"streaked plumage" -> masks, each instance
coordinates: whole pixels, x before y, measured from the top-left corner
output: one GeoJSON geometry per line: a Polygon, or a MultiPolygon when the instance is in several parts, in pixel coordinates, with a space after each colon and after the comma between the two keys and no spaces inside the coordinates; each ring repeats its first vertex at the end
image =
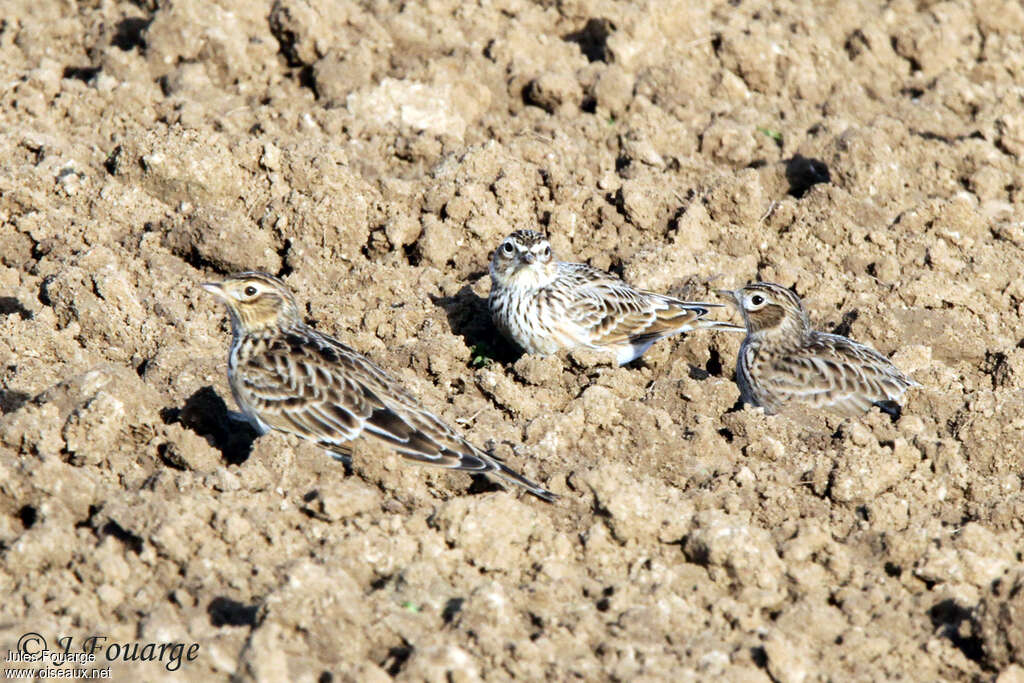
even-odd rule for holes
{"type": "Polygon", "coordinates": [[[743,331],[741,327],[704,318],[709,309],[722,304],[690,302],[635,288],[611,274],[585,264],[560,262],[554,258],[548,241],[542,234],[532,231],[517,231],[508,236],[495,250],[490,264],[491,286],[489,305],[495,327],[529,353],[546,355],[573,348],[589,348],[613,353],[620,365],[638,358],[655,342],[665,337],[701,328],[743,331]]]}
{"type": "Polygon", "coordinates": [[[776,284],[759,282],[735,291],[719,291],[733,298],[743,317],[748,332],[738,354],[736,377],[744,401],[755,406],[762,406],[768,414],[776,413],[792,401],[828,409],[846,415],[861,415],[873,405],[898,401],[909,387],[920,385],[896,368],[889,359],[871,348],[841,336],[813,330],[799,297],[790,290],[776,284]]]}
{"type": "Polygon", "coordinates": [[[337,457],[348,450],[348,441],[363,435],[377,438],[413,461],[473,472],[490,474],[518,485],[545,500],[552,501],[556,496],[505,466],[502,462],[468,442],[440,419],[425,409],[393,378],[374,363],[345,344],[311,328],[302,321],[296,300],[283,282],[263,272],[243,272],[218,283],[205,283],[201,286],[223,302],[229,313],[233,334],[228,363],[228,381],[239,408],[262,433],[274,428],[313,441],[337,457]]]}

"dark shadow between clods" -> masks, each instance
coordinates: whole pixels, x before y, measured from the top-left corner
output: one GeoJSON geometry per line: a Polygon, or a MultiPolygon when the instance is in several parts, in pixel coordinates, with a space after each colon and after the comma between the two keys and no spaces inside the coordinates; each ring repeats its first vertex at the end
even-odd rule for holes
{"type": "Polygon", "coordinates": [[[590,18],[582,28],[563,36],[563,40],[575,43],[579,46],[581,53],[591,62],[609,62],[608,39],[615,30],[615,25],[609,20],[605,18],[590,18]]]}
{"type": "Polygon", "coordinates": [[[831,182],[830,172],[826,163],[818,159],[810,158],[797,154],[790,159],[785,161],[785,174],[790,187],[788,194],[798,199],[803,197],[810,188],[817,184],[831,182]]]}
{"type": "Polygon", "coordinates": [[[439,297],[431,295],[431,301],[445,311],[451,331],[464,339],[466,346],[472,350],[471,366],[478,367],[486,364],[489,360],[505,365],[513,364],[523,355],[523,351],[515,345],[504,338],[492,323],[487,300],[477,295],[469,285],[464,285],[455,295],[447,297],[439,297]]]}
{"type": "Polygon", "coordinates": [[[206,609],[212,626],[219,628],[226,626],[245,627],[256,626],[259,608],[257,604],[248,605],[223,596],[213,598],[206,609]]]}
{"type": "Polygon", "coordinates": [[[186,400],[182,408],[168,408],[161,411],[161,416],[165,424],[178,423],[205,438],[210,445],[220,450],[226,463],[230,465],[238,465],[244,463],[250,455],[254,442],[259,435],[256,429],[247,421],[232,417],[225,402],[210,385],[198,390],[186,400]]]}

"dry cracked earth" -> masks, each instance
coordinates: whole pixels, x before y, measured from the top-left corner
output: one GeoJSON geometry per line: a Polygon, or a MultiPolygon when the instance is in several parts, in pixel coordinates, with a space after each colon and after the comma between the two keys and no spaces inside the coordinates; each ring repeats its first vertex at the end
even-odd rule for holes
{"type": "Polygon", "coordinates": [[[110,643],[199,643],[198,656],[172,672],[162,661],[114,661],[114,679],[349,681],[598,680],[1024,680],[1024,9],[1014,0],[819,3],[772,0],[611,2],[259,0],[8,0],[0,22],[0,583],[0,648],[11,649],[30,630],[50,640],[104,635],[110,643]],[[796,288],[817,325],[874,345],[919,381],[897,422],[876,411],[859,420],[742,409],[732,377],[738,336],[701,333],[657,345],[639,362],[622,369],[583,354],[531,358],[499,340],[486,316],[488,254],[511,229],[544,229],[559,256],[613,270],[637,285],[701,299],[759,277],[796,288]],[[304,302],[307,320],[391,369],[425,405],[562,498],[553,506],[460,474],[408,466],[383,446],[359,444],[351,471],[289,436],[254,437],[228,418],[226,315],[196,284],[243,268],[279,273],[304,302]]]}

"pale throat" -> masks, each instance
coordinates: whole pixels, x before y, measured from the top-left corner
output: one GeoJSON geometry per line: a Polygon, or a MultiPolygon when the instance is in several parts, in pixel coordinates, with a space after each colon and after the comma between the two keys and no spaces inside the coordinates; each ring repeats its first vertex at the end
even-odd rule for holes
{"type": "Polygon", "coordinates": [[[544,263],[524,264],[513,272],[508,278],[507,286],[525,289],[539,289],[548,286],[557,278],[557,265],[553,262],[544,263]]]}
{"type": "Polygon", "coordinates": [[[282,315],[278,312],[261,307],[248,310],[232,311],[232,322],[233,332],[247,335],[260,336],[271,336],[281,329],[288,326],[287,316],[282,315]]]}

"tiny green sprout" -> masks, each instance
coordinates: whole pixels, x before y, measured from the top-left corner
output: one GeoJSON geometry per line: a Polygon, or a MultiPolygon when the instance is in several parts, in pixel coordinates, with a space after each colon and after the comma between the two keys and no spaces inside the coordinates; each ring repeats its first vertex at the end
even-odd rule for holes
{"type": "Polygon", "coordinates": [[[757,131],[771,138],[775,141],[781,143],[782,139],[782,133],[778,131],[765,127],[758,127],[757,131]]]}
{"type": "Polygon", "coordinates": [[[478,368],[485,367],[494,362],[491,348],[486,343],[478,343],[472,347],[470,366],[474,368],[478,368]]]}
{"type": "Polygon", "coordinates": [[[404,601],[401,606],[408,611],[414,613],[419,613],[422,611],[422,607],[410,601],[404,601]]]}
{"type": "Polygon", "coordinates": [[[607,121],[608,125],[613,125],[617,122],[614,115],[610,115],[607,121]]]}

